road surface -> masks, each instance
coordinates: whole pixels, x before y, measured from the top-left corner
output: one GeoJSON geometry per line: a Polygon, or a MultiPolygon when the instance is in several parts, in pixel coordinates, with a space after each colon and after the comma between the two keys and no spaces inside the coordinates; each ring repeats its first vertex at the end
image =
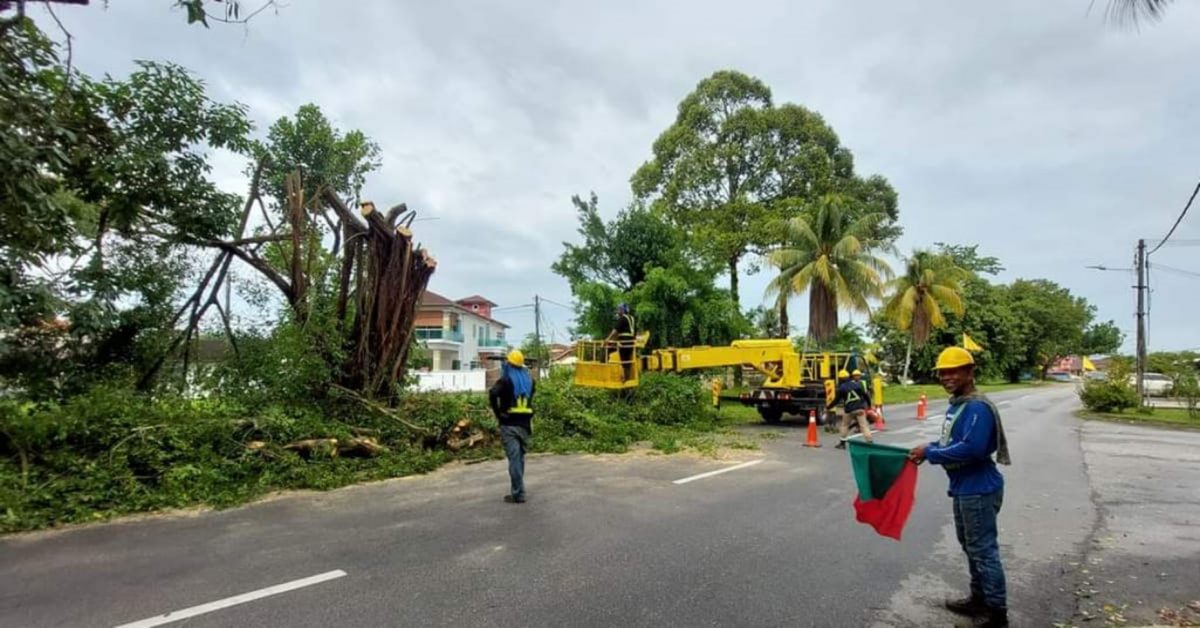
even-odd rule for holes
{"type": "MultiPolygon", "coordinates": [[[[502,504],[507,482],[503,461],[445,468],[437,473],[322,493],[292,494],[234,510],[159,517],[0,539],[0,626],[152,626],[166,613],[192,615],[170,625],[205,626],[952,626],[956,619],[938,608],[941,598],[966,590],[965,564],[954,539],[945,475],[934,466],[921,467],[916,509],[899,544],[852,520],[854,485],[846,458],[827,434],[822,449],[801,448],[805,431],[798,425],[745,427],[748,438],[761,440],[762,451],[735,450],[723,460],[688,455],[538,456],[527,461],[528,504],[502,504]]],[[[1178,586],[1161,596],[1164,603],[1181,601],[1200,561],[1195,534],[1199,479],[1195,446],[1158,451],[1177,441],[1151,430],[1082,422],[1072,415],[1078,404],[1069,386],[997,394],[1015,464],[1005,469],[1008,487],[1000,522],[1014,624],[1045,626],[1086,611],[1110,589],[1124,591],[1111,573],[1098,580],[1088,565],[1108,563],[1115,569],[1172,555],[1169,577],[1141,580],[1144,590],[1159,591],[1160,580],[1178,586]],[[1141,464],[1141,457],[1162,458],[1151,465],[1183,465],[1168,484],[1128,479],[1129,466],[1153,475],[1161,470],[1141,464]],[[1138,504],[1167,509],[1171,500],[1193,503],[1163,519],[1138,504]],[[1150,545],[1137,545],[1122,533],[1139,536],[1148,524],[1152,530],[1150,545]]],[[[882,442],[909,444],[934,439],[945,403],[930,402],[931,421],[916,422],[911,406],[892,409],[882,442]]]]}

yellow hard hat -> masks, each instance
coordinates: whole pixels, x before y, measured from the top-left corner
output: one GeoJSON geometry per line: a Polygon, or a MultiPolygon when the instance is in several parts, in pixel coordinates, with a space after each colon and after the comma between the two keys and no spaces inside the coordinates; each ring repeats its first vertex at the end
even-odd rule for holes
{"type": "Polygon", "coordinates": [[[507,359],[508,363],[515,366],[522,367],[524,366],[525,361],[523,353],[518,349],[514,349],[508,354],[507,359]]]}
{"type": "Polygon", "coordinates": [[[853,376],[860,376],[862,375],[862,371],[858,369],[856,369],[850,374],[853,376]]]}
{"type": "Polygon", "coordinates": [[[974,360],[972,354],[964,348],[956,346],[951,346],[942,351],[939,355],[936,363],[935,370],[950,369],[956,368],[968,365],[974,365],[974,360]]]}
{"type": "Polygon", "coordinates": [[[837,377],[840,379],[844,379],[849,377],[850,375],[844,368],[837,373],[837,377]]]}

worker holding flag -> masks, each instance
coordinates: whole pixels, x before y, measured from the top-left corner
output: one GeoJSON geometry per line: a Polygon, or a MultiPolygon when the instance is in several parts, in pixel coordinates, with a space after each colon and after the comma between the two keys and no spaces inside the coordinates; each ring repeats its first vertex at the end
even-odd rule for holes
{"type": "Polygon", "coordinates": [[[925,461],[943,466],[949,477],[949,494],[952,499],[957,538],[967,557],[970,576],[970,595],[964,599],[945,601],[946,608],[956,613],[977,618],[977,626],[996,627],[1008,625],[1005,577],[999,551],[997,519],[1003,500],[1004,480],[995,464],[1011,464],[1006,439],[998,410],[994,404],[976,390],[974,358],[967,348],[949,347],[939,355],[936,366],[942,387],[952,395],[939,441],[914,447],[908,457],[917,462],[925,461]]]}

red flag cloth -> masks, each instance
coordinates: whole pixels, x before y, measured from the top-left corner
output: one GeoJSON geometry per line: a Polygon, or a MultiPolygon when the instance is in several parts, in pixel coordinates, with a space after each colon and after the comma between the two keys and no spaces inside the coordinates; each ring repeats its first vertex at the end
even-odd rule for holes
{"type": "Polygon", "coordinates": [[[910,461],[906,461],[882,497],[864,500],[861,495],[855,497],[854,504],[857,521],[870,525],[881,535],[900,540],[903,529],[914,505],[917,480],[917,465],[910,461]]]}

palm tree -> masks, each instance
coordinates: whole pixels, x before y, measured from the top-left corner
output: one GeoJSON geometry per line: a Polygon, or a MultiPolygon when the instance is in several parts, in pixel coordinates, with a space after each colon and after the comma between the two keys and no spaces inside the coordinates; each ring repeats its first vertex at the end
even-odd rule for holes
{"type": "Polygon", "coordinates": [[[767,253],[767,262],[781,271],[768,285],[768,295],[780,297],[782,311],[789,296],[809,290],[809,337],[820,344],[831,340],[837,333],[839,307],[865,312],[869,311],[869,299],[881,297],[884,281],[891,276],[891,270],[883,260],[874,254],[874,249],[885,248],[872,240],[872,234],[887,217],[882,212],[855,216],[849,200],[842,195],[830,194],[818,200],[809,220],[802,216],[790,219],[781,225],[783,246],[767,253]]]}
{"type": "Polygon", "coordinates": [[[884,304],[883,315],[900,330],[910,332],[903,373],[903,378],[907,379],[912,346],[923,347],[928,341],[932,331],[946,326],[945,310],[961,316],[965,309],[962,298],[963,284],[970,276],[969,272],[957,266],[950,257],[918,249],[905,262],[905,273],[889,282],[888,288],[891,295],[884,304]]]}
{"type": "Polygon", "coordinates": [[[1172,0],[1110,0],[1106,12],[1107,18],[1115,22],[1128,23],[1136,25],[1140,20],[1155,20],[1160,18],[1172,0]]]}

